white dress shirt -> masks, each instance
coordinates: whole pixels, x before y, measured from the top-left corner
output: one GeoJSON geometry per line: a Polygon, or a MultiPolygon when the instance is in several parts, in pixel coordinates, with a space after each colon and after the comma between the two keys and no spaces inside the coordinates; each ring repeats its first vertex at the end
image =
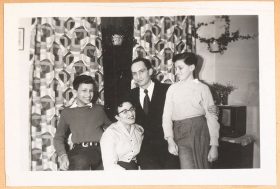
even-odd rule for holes
{"type": "MultiPolygon", "coordinates": [[[[153,81],[151,81],[151,82],[147,89],[148,90],[148,94],[150,101],[151,101],[154,88],[154,84],[155,85],[153,81]]],[[[139,87],[140,91],[140,96],[139,94],[140,99],[140,103],[143,108],[143,105],[144,99],[146,95],[144,91],[145,90],[139,87]]]]}
{"type": "Polygon", "coordinates": [[[188,118],[196,117],[198,116],[205,115],[210,135],[210,145],[218,145],[219,131],[220,126],[218,122],[218,117],[215,115],[208,112],[208,107],[215,104],[213,100],[212,95],[208,86],[202,83],[198,79],[187,81],[181,81],[170,86],[167,92],[162,121],[163,125],[164,134],[165,138],[173,137],[173,125],[172,121],[177,120],[182,120],[188,118]]]}
{"type": "Polygon", "coordinates": [[[123,170],[125,169],[117,164],[118,161],[129,162],[132,160],[136,160],[136,156],[140,151],[141,146],[143,138],[144,129],[140,125],[136,124],[131,125],[131,129],[129,133],[122,123],[118,121],[118,122],[111,124],[105,131],[102,136],[100,141],[102,157],[103,165],[105,170],[123,170]]]}

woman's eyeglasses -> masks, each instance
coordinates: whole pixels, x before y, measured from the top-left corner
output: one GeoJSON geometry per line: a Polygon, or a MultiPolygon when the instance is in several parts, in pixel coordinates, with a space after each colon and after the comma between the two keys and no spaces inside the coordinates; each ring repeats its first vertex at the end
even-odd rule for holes
{"type": "Polygon", "coordinates": [[[127,110],[128,109],[125,109],[119,112],[118,114],[125,113],[123,114],[127,114],[129,112],[134,112],[135,111],[135,107],[131,107],[131,108],[127,110]]]}

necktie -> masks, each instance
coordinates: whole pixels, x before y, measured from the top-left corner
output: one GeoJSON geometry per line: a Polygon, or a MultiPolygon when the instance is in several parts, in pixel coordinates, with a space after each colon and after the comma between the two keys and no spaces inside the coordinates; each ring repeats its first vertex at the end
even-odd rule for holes
{"type": "Polygon", "coordinates": [[[148,95],[148,91],[146,88],[144,91],[145,94],[143,106],[143,109],[146,115],[147,115],[149,110],[149,106],[150,100],[148,95]]]}

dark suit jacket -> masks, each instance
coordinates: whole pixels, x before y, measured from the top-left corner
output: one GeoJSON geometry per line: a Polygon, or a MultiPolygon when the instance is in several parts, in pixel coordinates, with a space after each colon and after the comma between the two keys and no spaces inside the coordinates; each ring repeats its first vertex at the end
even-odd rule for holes
{"type": "Polygon", "coordinates": [[[164,141],[164,137],[162,125],[162,117],[165,101],[167,89],[168,89],[170,85],[161,83],[156,80],[157,81],[154,81],[155,84],[149,108],[149,112],[147,116],[145,114],[142,107],[140,103],[139,96],[140,92],[138,87],[133,89],[130,93],[130,99],[136,108],[136,123],[140,125],[144,128],[144,139],[143,143],[147,142],[148,141],[164,141]]]}
{"type": "Polygon", "coordinates": [[[139,155],[137,156],[137,160],[142,170],[143,169],[180,169],[178,156],[174,156],[168,152],[168,146],[167,142],[164,138],[164,135],[162,125],[162,117],[165,101],[167,91],[170,85],[161,83],[154,80],[155,84],[152,96],[148,115],[145,115],[139,99],[139,88],[131,89],[130,95],[130,99],[136,108],[136,122],[144,128],[144,137],[139,155]]]}

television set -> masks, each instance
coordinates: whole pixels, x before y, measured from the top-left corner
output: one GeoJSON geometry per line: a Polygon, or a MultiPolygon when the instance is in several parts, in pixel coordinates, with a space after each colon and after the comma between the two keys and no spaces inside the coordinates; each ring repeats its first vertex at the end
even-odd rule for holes
{"type": "Polygon", "coordinates": [[[220,137],[229,137],[236,138],[242,136],[246,134],[246,106],[228,105],[220,105],[218,106],[220,111],[219,115],[220,131],[220,137]]]}

